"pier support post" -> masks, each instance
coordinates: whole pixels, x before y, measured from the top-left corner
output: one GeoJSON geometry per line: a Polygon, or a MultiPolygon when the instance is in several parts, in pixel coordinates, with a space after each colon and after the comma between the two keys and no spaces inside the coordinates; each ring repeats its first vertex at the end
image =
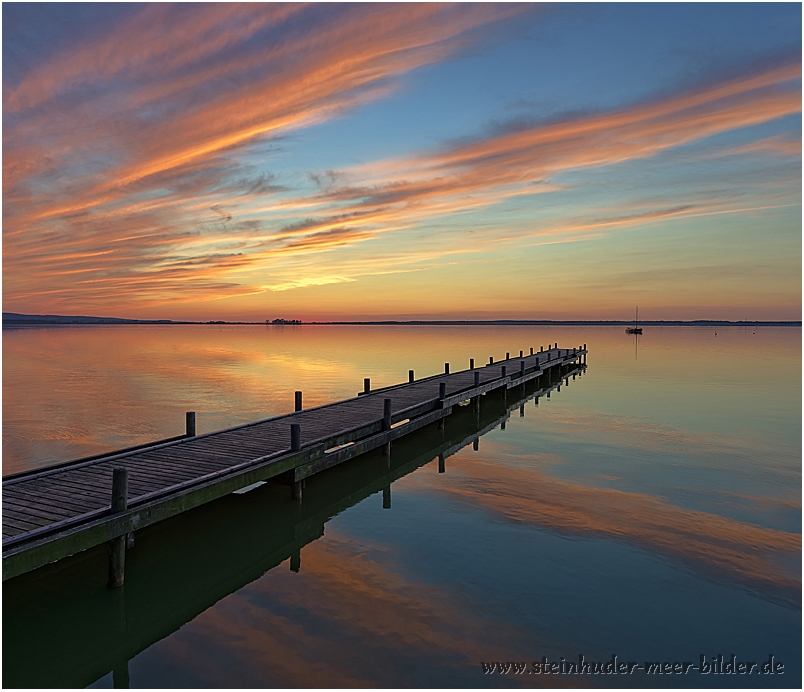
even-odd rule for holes
{"type": "Polygon", "coordinates": [[[302,391],[295,391],[294,397],[295,411],[297,412],[302,411],[303,406],[302,405],[302,391]]]}
{"type": "MultiPolygon", "coordinates": [[[[392,399],[388,398],[385,398],[383,412],[382,429],[385,433],[391,430],[391,421],[392,399]]],[[[391,443],[389,439],[383,446],[383,456],[390,456],[391,450],[391,443]]]]}
{"type": "Polygon", "coordinates": [[[479,437],[475,437],[475,438],[473,441],[473,449],[474,451],[478,451],[479,449],[479,437]]]}
{"type": "Polygon", "coordinates": [[[443,454],[439,454],[438,459],[438,473],[445,473],[445,457],[443,454]]]}
{"type": "Polygon", "coordinates": [[[296,550],[295,552],[291,554],[290,559],[290,571],[297,573],[300,571],[300,550],[296,550]]]}
{"type": "Polygon", "coordinates": [[[196,436],[196,416],[195,412],[186,412],[186,431],[185,435],[188,437],[196,436]]]}
{"type": "Polygon", "coordinates": [[[129,689],[130,685],[130,680],[128,664],[128,659],[114,667],[112,672],[113,688],[116,689],[129,689]]]}
{"type": "Polygon", "coordinates": [[[504,419],[501,423],[501,431],[505,431],[506,427],[506,422],[504,419]]]}
{"type": "MultiPolygon", "coordinates": [[[[442,381],[439,385],[439,400],[443,401],[446,396],[446,383],[442,381]]],[[[444,417],[438,418],[437,429],[444,429],[444,417]]]]}
{"type": "Polygon", "coordinates": [[[501,378],[502,378],[506,377],[507,369],[507,368],[504,364],[501,368],[501,378]]]}
{"type": "MultiPolygon", "coordinates": [[[[111,542],[111,551],[108,574],[108,586],[114,588],[124,584],[126,542],[127,538],[125,534],[115,538],[111,542]]],[[[127,507],[127,468],[114,468],[113,475],[111,505],[111,512],[116,513],[125,511],[127,507]]]]}
{"type": "Polygon", "coordinates": [[[382,508],[385,509],[391,509],[391,488],[390,484],[383,488],[382,497],[383,495],[382,508]]]}
{"type": "Polygon", "coordinates": [[[525,373],[525,361],[523,360],[521,361],[520,362],[520,377],[524,377],[525,373]]]}
{"type": "Polygon", "coordinates": [[[414,374],[414,370],[409,370],[409,383],[413,383],[415,381],[414,374]]]}
{"type": "Polygon", "coordinates": [[[534,405],[537,406],[538,406],[539,402],[539,397],[537,394],[534,399],[534,405]]]}
{"type": "Polygon", "coordinates": [[[364,378],[364,393],[369,393],[370,391],[370,378],[364,378]]]}

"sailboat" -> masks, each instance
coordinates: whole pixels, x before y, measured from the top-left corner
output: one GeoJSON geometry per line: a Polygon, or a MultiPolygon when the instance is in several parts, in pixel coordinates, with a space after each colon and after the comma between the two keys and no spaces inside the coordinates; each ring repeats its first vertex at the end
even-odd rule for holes
{"type": "Polygon", "coordinates": [[[625,330],[626,333],[631,334],[643,334],[642,329],[638,325],[638,306],[636,306],[636,310],[635,323],[634,327],[627,327],[625,330]]]}

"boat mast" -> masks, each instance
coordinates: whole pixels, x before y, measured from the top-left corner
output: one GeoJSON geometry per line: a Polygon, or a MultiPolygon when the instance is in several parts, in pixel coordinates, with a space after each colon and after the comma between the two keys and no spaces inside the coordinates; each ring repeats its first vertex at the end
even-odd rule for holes
{"type": "Polygon", "coordinates": [[[635,328],[638,328],[638,306],[636,306],[636,315],[635,324],[635,328]]]}

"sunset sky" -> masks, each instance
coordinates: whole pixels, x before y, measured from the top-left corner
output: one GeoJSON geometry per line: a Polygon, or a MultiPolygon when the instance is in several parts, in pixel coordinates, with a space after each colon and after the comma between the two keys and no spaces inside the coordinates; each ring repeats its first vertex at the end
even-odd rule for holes
{"type": "Polygon", "coordinates": [[[638,303],[641,319],[801,319],[801,5],[797,3],[640,5],[218,4],[3,4],[3,311],[201,320],[328,319],[630,319],[638,303]]]}

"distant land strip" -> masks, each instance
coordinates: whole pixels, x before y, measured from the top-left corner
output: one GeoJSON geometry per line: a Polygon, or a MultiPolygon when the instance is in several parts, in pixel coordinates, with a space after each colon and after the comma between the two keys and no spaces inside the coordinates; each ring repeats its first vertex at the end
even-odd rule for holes
{"type": "MultiPolygon", "coordinates": [[[[182,325],[192,324],[269,325],[355,325],[401,325],[492,326],[611,326],[633,325],[633,320],[405,320],[359,321],[316,321],[304,322],[297,320],[276,319],[257,322],[213,320],[207,321],[188,321],[160,319],[138,319],[107,317],[47,315],[37,315],[3,312],[2,317],[3,326],[41,325],[102,324],[159,324],[182,325]]],[[[802,327],[802,321],[781,321],[675,320],[644,320],[639,323],[643,326],[793,326],[802,327]]]]}

